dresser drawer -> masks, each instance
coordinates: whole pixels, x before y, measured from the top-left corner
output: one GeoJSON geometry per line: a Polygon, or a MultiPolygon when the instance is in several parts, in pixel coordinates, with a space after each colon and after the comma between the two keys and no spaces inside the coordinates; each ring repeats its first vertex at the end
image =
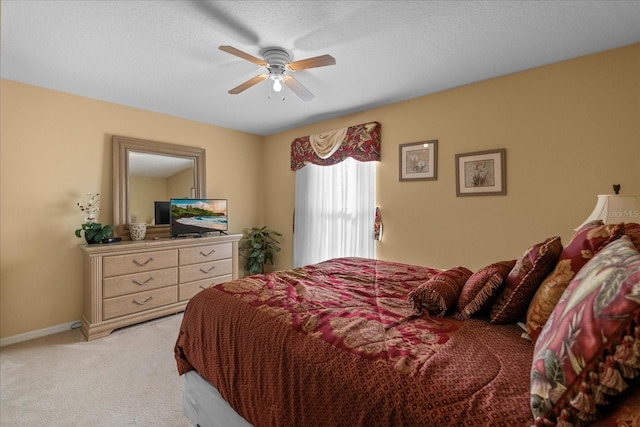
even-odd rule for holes
{"type": "Polygon", "coordinates": [[[218,260],[232,257],[232,243],[225,243],[223,244],[215,244],[204,246],[180,249],[180,265],[186,265],[218,260]]]}
{"type": "Polygon", "coordinates": [[[170,269],[156,270],[146,272],[107,278],[103,280],[103,297],[108,298],[140,292],[178,284],[178,269],[175,267],[170,269]]]}
{"type": "Polygon", "coordinates": [[[177,286],[170,286],[168,287],[107,299],[103,300],[103,319],[105,320],[117,317],[139,312],[177,302],[177,286]]]}
{"type": "Polygon", "coordinates": [[[206,289],[210,287],[218,285],[232,280],[232,274],[227,274],[229,275],[220,276],[208,279],[191,282],[184,284],[179,284],[179,301],[183,301],[191,299],[195,295],[202,290],[206,289]]]}
{"type": "Polygon", "coordinates": [[[103,277],[109,277],[167,268],[178,266],[178,250],[168,250],[162,251],[149,252],[125,255],[107,256],[103,258],[103,277]]]}
{"type": "Polygon", "coordinates": [[[180,267],[179,276],[179,280],[181,284],[184,283],[204,279],[211,278],[223,275],[227,275],[232,273],[232,259],[225,259],[222,260],[191,265],[180,267]]]}

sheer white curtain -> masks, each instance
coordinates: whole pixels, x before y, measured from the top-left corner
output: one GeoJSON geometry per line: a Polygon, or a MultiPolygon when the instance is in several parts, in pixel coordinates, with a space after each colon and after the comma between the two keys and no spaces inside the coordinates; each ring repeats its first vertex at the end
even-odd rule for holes
{"type": "Polygon", "coordinates": [[[373,235],[373,226],[375,214],[375,193],[376,161],[362,162],[349,158],[333,166],[320,166],[309,164],[296,171],[294,240],[294,267],[317,263],[331,258],[349,256],[375,258],[375,243],[373,235]]]}

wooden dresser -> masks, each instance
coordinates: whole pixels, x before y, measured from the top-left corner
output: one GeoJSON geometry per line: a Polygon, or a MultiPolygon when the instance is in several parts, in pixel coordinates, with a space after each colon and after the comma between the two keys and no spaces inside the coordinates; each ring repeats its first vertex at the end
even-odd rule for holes
{"type": "Polygon", "coordinates": [[[238,244],[242,234],[209,237],[129,241],[111,244],[79,245],[84,255],[84,283],[83,312],[81,329],[88,340],[104,337],[116,329],[184,310],[190,298],[203,289],[238,278],[238,244]]]}

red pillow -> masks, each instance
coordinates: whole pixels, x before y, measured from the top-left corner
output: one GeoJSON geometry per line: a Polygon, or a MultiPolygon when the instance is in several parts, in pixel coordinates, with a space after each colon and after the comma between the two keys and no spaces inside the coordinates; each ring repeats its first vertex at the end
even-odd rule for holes
{"type": "Polygon", "coordinates": [[[455,317],[461,320],[469,319],[473,315],[488,309],[494,303],[502,288],[504,280],[515,264],[516,260],[505,261],[497,262],[481,269],[472,275],[465,283],[458,298],[457,307],[458,313],[455,317]]]}
{"type": "Polygon", "coordinates": [[[410,292],[408,296],[409,300],[413,302],[414,308],[418,313],[427,308],[428,313],[435,316],[444,317],[447,311],[455,306],[461,289],[467,280],[473,273],[465,267],[457,267],[439,273],[410,292]]]}
{"type": "Polygon", "coordinates": [[[623,224],[615,224],[603,225],[602,221],[598,220],[586,224],[577,231],[568,245],[563,249],[558,262],[554,270],[542,283],[535,294],[528,309],[526,323],[527,332],[534,342],[565,289],[573,278],[584,265],[598,252],[610,242],[621,237],[624,230],[623,224]]]}
{"type": "Polygon", "coordinates": [[[504,289],[491,309],[490,322],[495,324],[514,323],[526,316],[526,312],[533,296],[544,279],[554,268],[562,249],[562,245],[559,236],[555,236],[535,245],[530,248],[517,260],[516,264],[507,277],[504,289]]]}

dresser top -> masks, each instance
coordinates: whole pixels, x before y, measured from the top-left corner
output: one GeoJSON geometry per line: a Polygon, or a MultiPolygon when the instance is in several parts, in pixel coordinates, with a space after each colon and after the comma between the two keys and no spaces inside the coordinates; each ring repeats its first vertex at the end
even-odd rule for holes
{"type": "Polygon", "coordinates": [[[101,255],[113,252],[144,251],[165,249],[182,248],[229,242],[237,242],[242,238],[242,234],[229,234],[229,235],[194,237],[163,238],[137,241],[123,241],[115,243],[103,244],[80,244],[78,248],[90,255],[101,255]]]}

